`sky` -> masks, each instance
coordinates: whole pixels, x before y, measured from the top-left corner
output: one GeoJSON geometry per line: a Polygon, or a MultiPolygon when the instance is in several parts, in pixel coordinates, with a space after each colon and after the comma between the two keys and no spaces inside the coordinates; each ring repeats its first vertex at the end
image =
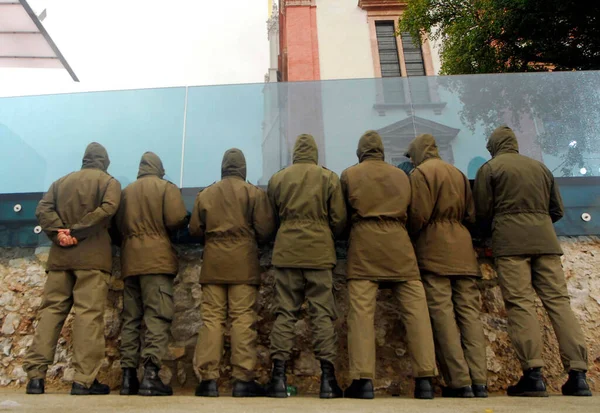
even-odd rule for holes
{"type": "Polygon", "coordinates": [[[79,78],[81,83],[75,83],[64,69],[16,69],[0,68],[0,96],[9,96],[86,91],[193,85],[207,85],[263,82],[269,63],[268,58],[269,48],[266,25],[268,14],[268,0],[63,0],[29,0],[29,4],[38,14],[46,7],[48,16],[42,23],[79,78]]]}

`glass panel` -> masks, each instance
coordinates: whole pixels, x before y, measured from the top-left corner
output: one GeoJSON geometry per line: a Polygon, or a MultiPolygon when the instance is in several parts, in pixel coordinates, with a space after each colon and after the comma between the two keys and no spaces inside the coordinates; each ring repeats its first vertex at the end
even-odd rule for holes
{"type": "MultiPolygon", "coordinates": [[[[183,187],[202,187],[210,185],[221,178],[221,164],[223,155],[226,150],[234,147],[243,150],[247,164],[247,180],[255,184],[265,181],[262,176],[263,158],[263,123],[266,100],[272,107],[278,99],[272,95],[272,89],[266,90],[263,84],[205,87],[192,87],[188,89],[183,187]]],[[[269,141],[267,152],[277,151],[276,145],[269,141]]]]}

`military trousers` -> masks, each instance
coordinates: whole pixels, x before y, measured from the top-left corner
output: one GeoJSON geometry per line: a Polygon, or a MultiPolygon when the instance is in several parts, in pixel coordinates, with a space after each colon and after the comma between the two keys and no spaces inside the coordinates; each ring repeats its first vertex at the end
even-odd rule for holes
{"type": "Polygon", "coordinates": [[[542,338],[534,301],[536,292],[549,316],[558,341],[560,354],[566,372],[572,369],[586,371],[588,366],[588,356],[584,338],[580,325],[571,308],[566,282],[559,255],[539,255],[537,256],[512,256],[496,258],[496,264],[503,296],[508,316],[508,332],[518,357],[524,370],[544,366],[542,358],[542,338]]]}
{"type": "Polygon", "coordinates": [[[44,287],[42,303],[38,313],[39,319],[32,344],[25,355],[24,369],[30,379],[41,379],[45,378],[48,366],[53,363],[58,340],[64,323],[72,308],[74,312],[72,328],[73,360],[72,364],[75,371],[74,382],[90,387],[97,375],[105,356],[104,321],[104,312],[110,278],[110,274],[97,270],[77,270],[73,271],[49,271],[47,280],[44,287]]]}
{"type": "MultiPolygon", "coordinates": [[[[349,298],[348,329],[349,372],[351,379],[374,379],[376,374],[375,312],[376,308],[376,298],[379,287],[377,282],[365,280],[348,280],[348,287],[349,298]]],[[[406,338],[414,377],[432,377],[437,375],[433,338],[424,289],[420,279],[393,283],[392,290],[399,303],[401,318],[406,330],[406,338]]]]}
{"type": "Polygon", "coordinates": [[[337,318],[337,314],[333,292],[333,282],[331,270],[284,268],[275,267],[275,302],[274,311],[276,318],[270,335],[271,349],[271,358],[285,361],[289,360],[295,339],[295,325],[299,318],[301,307],[306,298],[308,304],[308,312],[312,326],[312,333],[313,349],[318,360],[335,363],[337,356],[337,334],[332,322],[337,318]]]}
{"type": "Polygon", "coordinates": [[[473,385],[487,385],[486,345],[483,327],[480,317],[481,304],[480,299],[480,294],[475,277],[454,277],[440,276],[433,274],[422,274],[433,331],[437,358],[442,376],[447,386],[457,388],[473,385]]]}
{"type": "Polygon", "coordinates": [[[202,307],[202,319],[203,323],[200,329],[194,357],[194,367],[201,380],[214,380],[220,377],[219,369],[223,353],[225,331],[228,315],[231,319],[231,352],[232,378],[246,382],[255,378],[257,330],[256,332],[257,313],[255,308],[258,290],[258,286],[243,284],[203,284],[202,289],[203,298],[202,307]]]}
{"type": "Polygon", "coordinates": [[[143,365],[149,361],[160,367],[168,348],[169,332],[174,314],[173,289],[173,276],[165,274],[129,276],[124,281],[123,303],[121,341],[121,368],[138,368],[141,359],[143,365]],[[145,325],[144,340],[142,349],[142,320],[145,325]]]}

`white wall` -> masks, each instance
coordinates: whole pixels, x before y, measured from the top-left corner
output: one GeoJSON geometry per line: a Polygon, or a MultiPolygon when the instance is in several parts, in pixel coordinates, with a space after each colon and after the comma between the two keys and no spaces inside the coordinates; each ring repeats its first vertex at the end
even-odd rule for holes
{"type": "Polygon", "coordinates": [[[317,0],[317,21],[321,80],[334,79],[369,78],[375,77],[371,50],[369,29],[366,11],[359,8],[357,0],[317,0]]]}

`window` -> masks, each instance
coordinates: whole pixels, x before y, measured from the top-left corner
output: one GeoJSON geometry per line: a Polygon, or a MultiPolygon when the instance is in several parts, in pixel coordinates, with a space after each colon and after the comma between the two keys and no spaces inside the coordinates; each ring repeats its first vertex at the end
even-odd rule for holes
{"type": "Polygon", "coordinates": [[[401,33],[402,44],[405,61],[407,76],[425,76],[425,67],[421,48],[419,44],[414,42],[412,36],[408,33],[401,33]]]}
{"type": "Polygon", "coordinates": [[[376,24],[376,31],[381,69],[382,77],[397,77],[401,76],[399,57],[394,26],[394,21],[378,21],[376,24]]]}

